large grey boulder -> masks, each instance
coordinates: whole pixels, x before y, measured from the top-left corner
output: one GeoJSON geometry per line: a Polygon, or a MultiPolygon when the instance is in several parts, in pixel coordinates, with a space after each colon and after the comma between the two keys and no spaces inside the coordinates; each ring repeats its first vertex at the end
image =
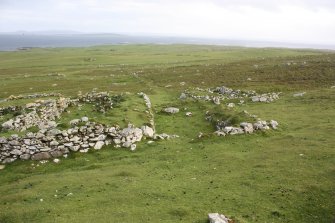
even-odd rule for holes
{"type": "Polygon", "coordinates": [[[50,155],[55,158],[58,157],[62,156],[63,154],[63,152],[59,150],[54,150],[50,152],[50,155]]]}
{"type": "Polygon", "coordinates": [[[0,144],[6,144],[7,143],[7,139],[3,137],[0,137],[0,144]]]}
{"type": "Polygon", "coordinates": [[[95,150],[100,150],[103,146],[105,143],[103,141],[100,141],[96,142],[96,143],[94,147],[95,150]]]}
{"type": "Polygon", "coordinates": [[[251,123],[243,122],[241,124],[240,122],[241,129],[242,127],[245,133],[253,133],[253,129],[254,131],[253,126],[251,123]]]}
{"type": "Polygon", "coordinates": [[[20,157],[20,159],[25,160],[29,160],[31,156],[29,155],[31,154],[22,154],[20,157]]]}
{"type": "Polygon", "coordinates": [[[11,119],[7,121],[2,124],[2,127],[5,129],[12,129],[13,127],[14,122],[13,119],[11,119]]]}
{"type": "Polygon", "coordinates": [[[146,137],[153,138],[154,134],[154,131],[151,127],[147,126],[142,126],[141,128],[143,132],[143,135],[146,137]]]}
{"type": "Polygon", "coordinates": [[[46,152],[42,152],[40,153],[35,154],[30,158],[33,160],[37,161],[42,160],[46,160],[51,158],[51,157],[50,153],[46,152]]]}
{"type": "Polygon", "coordinates": [[[210,213],[209,215],[208,213],[208,218],[210,223],[229,223],[230,221],[230,219],[225,216],[225,215],[217,213],[210,213]]]}
{"type": "Polygon", "coordinates": [[[180,112],[179,111],[179,109],[174,107],[169,107],[162,110],[166,113],[173,114],[180,112]]]}
{"type": "Polygon", "coordinates": [[[279,124],[278,123],[277,121],[273,120],[272,121],[271,119],[270,124],[273,129],[277,129],[279,124]]]}
{"type": "Polygon", "coordinates": [[[188,96],[184,93],[181,93],[180,97],[178,97],[182,100],[186,99],[187,97],[188,96]]]}

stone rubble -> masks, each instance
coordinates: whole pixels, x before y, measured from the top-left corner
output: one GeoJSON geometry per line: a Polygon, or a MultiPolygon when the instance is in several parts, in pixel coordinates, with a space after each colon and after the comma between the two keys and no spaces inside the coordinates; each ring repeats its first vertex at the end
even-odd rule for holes
{"type": "Polygon", "coordinates": [[[269,122],[260,120],[254,123],[242,122],[239,127],[229,126],[225,126],[225,122],[218,122],[216,128],[217,126],[217,131],[213,132],[218,136],[232,135],[245,134],[250,134],[254,132],[259,130],[263,131],[268,130],[271,128],[273,129],[277,129],[279,125],[277,121],[272,120],[269,122]]]}
{"type": "Polygon", "coordinates": [[[196,100],[212,101],[215,104],[220,105],[221,101],[235,99],[243,99],[248,98],[253,102],[268,102],[266,103],[272,102],[279,99],[280,92],[278,93],[274,93],[258,94],[254,91],[242,91],[238,89],[236,90],[222,86],[220,87],[205,89],[199,88],[199,87],[191,89],[191,88],[187,89],[183,92],[181,93],[180,98],[180,99],[184,100],[188,98],[190,98],[196,100]]]}
{"type": "Polygon", "coordinates": [[[118,126],[110,127],[92,122],[87,122],[82,126],[73,126],[72,128],[65,130],[51,129],[49,130],[43,129],[36,133],[28,133],[20,138],[18,135],[12,135],[8,138],[0,137],[0,162],[4,163],[9,163],[15,161],[16,159],[29,160],[44,160],[57,158],[69,153],[70,151],[77,152],[87,152],[91,149],[99,150],[105,145],[115,144],[120,147],[129,148],[132,150],[136,150],[136,143],[142,140],[142,137],[156,139],[168,139],[174,137],[164,134],[156,135],[153,129],[148,126],[143,126],[139,129],[129,123],[128,128],[120,129],[118,126]]]}
{"type": "Polygon", "coordinates": [[[146,107],[147,108],[146,111],[148,113],[149,117],[149,121],[150,125],[153,129],[155,132],[155,129],[154,114],[152,110],[152,105],[150,99],[145,93],[141,92],[139,93],[138,94],[138,95],[143,97],[144,101],[145,101],[146,107]]]}
{"type": "Polygon", "coordinates": [[[62,98],[62,97],[58,99],[39,100],[34,103],[27,104],[32,111],[24,114],[19,115],[14,118],[7,121],[2,124],[2,128],[6,130],[24,131],[33,126],[37,126],[41,129],[47,129],[56,127],[56,123],[54,121],[59,118],[64,110],[73,102],[68,98],[62,98]]]}

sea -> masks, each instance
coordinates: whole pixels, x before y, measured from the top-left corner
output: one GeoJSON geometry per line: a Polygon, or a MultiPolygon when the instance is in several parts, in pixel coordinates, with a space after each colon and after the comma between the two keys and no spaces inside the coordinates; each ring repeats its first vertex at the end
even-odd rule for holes
{"type": "Polygon", "coordinates": [[[41,34],[19,33],[0,33],[0,51],[13,51],[34,48],[46,48],[69,47],[86,47],[100,45],[131,44],[193,44],[216,45],[252,47],[267,47],[290,48],[318,49],[331,50],[335,50],[335,45],[320,45],[289,43],[272,42],[262,41],[238,40],[223,39],[197,38],[186,37],[150,36],[131,35],[107,34],[41,34]]]}

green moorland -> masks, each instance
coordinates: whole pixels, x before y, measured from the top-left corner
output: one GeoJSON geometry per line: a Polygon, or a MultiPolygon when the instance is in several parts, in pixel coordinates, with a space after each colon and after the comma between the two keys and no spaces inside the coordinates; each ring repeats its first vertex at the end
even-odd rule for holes
{"type": "MultiPolygon", "coordinates": [[[[92,106],[87,104],[80,109],[72,107],[58,121],[62,127],[66,127],[71,119],[86,115],[97,122],[125,126],[130,122],[139,126],[148,121],[143,100],[136,94],[141,91],[146,93],[152,101],[157,131],[180,135],[179,138],[151,143],[143,141],[137,145],[137,150],[133,152],[108,146],[99,151],[91,151],[85,154],[73,153],[58,164],[51,162],[43,164],[36,161],[16,161],[0,171],[0,223],[23,222],[172,222],[184,222],[205,223],[209,212],[220,212],[241,223],[254,222],[290,222],[294,223],[312,222],[325,223],[334,220],[335,200],[335,142],[334,138],[335,102],[335,70],[335,52],[327,51],[285,49],[182,45],[114,45],[83,48],[36,49],[12,52],[0,52],[0,99],[13,95],[55,92],[71,97],[76,96],[79,91],[88,92],[95,88],[99,91],[109,91],[113,94],[122,94],[123,99],[116,107],[104,114],[94,112],[92,106]],[[271,103],[254,103],[248,101],[243,105],[228,109],[225,104],[217,105],[208,102],[177,99],[184,89],[196,87],[207,88],[223,86],[244,90],[255,90],[260,93],[281,92],[280,99],[271,103]],[[205,120],[205,111],[233,114],[237,120],[244,118],[240,115],[243,109],[266,120],[274,119],[280,123],[279,129],[247,135],[219,137],[212,134],[215,130],[213,124],[205,120]],[[166,106],[175,106],[181,108],[181,112],[175,115],[166,115],[159,111],[166,106]],[[296,92],[307,92],[303,97],[292,97],[296,92]],[[194,113],[192,117],[185,117],[186,110],[194,113]],[[198,139],[199,132],[205,136],[198,139]]],[[[5,102],[0,102],[0,107],[25,104],[36,99],[25,99],[5,102]]],[[[0,123],[10,118],[10,114],[0,117],[0,123]]],[[[14,132],[0,132],[0,135],[6,136],[14,132]]]]}

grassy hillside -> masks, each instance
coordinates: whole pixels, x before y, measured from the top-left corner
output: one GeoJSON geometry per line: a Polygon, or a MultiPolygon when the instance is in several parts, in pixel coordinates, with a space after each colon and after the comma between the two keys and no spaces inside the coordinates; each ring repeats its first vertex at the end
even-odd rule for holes
{"type": "MultiPolygon", "coordinates": [[[[254,222],[330,222],[334,219],[335,201],[335,142],[333,138],[335,114],[335,84],[335,53],[311,50],[277,49],[258,49],[216,46],[170,45],[121,45],[84,48],[37,49],[14,52],[0,52],[0,99],[12,95],[55,92],[74,97],[79,91],[86,92],[95,88],[99,91],[110,91],[116,94],[122,94],[125,100],[106,114],[96,113],[89,105],[80,109],[74,108],[57,121],[65,125],[72,119],[86,115],[98,122],[126,126],[128,122],[140,125],[148,121],[144,112],[145,108],[143,101],[136,93],[144,91],[152,101],[157,131],[180,135],[179,138],[149,144],[143,141],[134,152],[109,146],[99,151],[91,151],[87,154],[75,153],[58,164],[51,162],[44,164],[34,161],[17,161],[0,170],[0,222],[184,222],[205,223],[209,212],[222,213],[241,223],[254,222]],[[209,102],[187,100],[183,101],[178,99],[182,90],[195,87],[208,88],[222,85],[236,89],[264,92],[282,92],[279,100],[271,103],[254,103],[250,101],[229,110],[224,104],[217,106],[209,102]],[[266,120],[274,119],[280,123],[279,129],[247,135],[219,137],[210,134],[215,130],[213,125],[205,119],[205,112],[218,108],[225,112],[233,112],[237,114],[245,110],[266,120]],[[162,114],[161,109],[168,106],[175,106],[181,109],[180,113],[173,115],[162,114]],[[292,97],[296,92],[307,92],[303,97],[292,97]],[[185,117],[186,110],[194,113],[192,117],[185,117]],[[198,139],[199,132],[205,136],[198,139]]],[[[0,102],[0,107],[24,104],[35,99],[0,102]]],[[[0,117],[0,124],[10,117],[0,117]]]]}

